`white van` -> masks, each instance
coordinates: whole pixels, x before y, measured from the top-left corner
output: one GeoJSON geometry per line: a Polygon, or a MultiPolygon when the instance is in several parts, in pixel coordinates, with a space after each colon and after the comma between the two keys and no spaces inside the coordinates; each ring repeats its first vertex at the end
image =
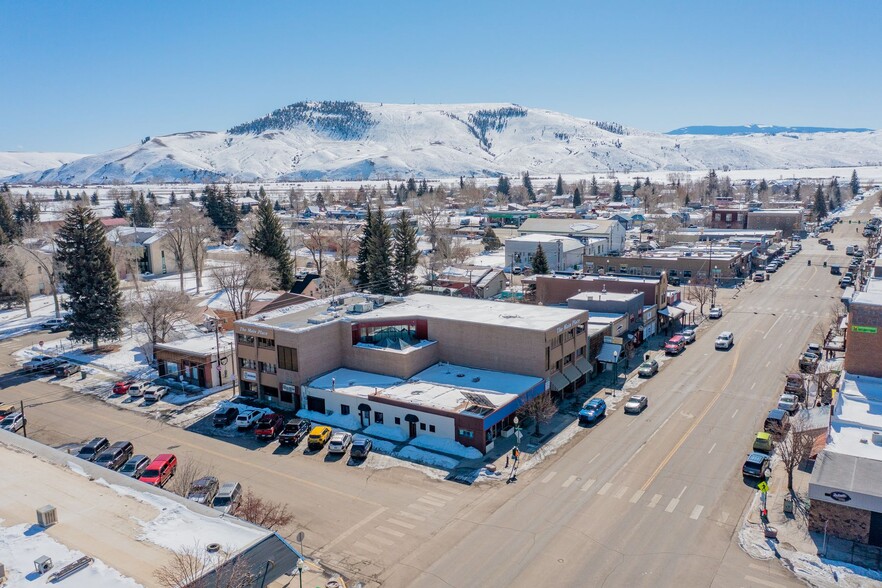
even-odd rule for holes
{"type": "Polygon", "coordinates": [[[715,349],[721,349],[728,350],[733,346],[734,342],[734,334],[728,331],[724,331],[719,334],[715,341],[715,349]]]}

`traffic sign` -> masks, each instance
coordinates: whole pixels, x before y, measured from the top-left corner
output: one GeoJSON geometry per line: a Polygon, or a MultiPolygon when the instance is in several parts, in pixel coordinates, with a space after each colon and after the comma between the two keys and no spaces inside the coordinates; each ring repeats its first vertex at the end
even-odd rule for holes
{"type": "Polygon", "coordinates": [[[768,493],[769,489],[768,483],[765,481],[761,481],[757,486],[758,489],[764,494],[768,493]]]}

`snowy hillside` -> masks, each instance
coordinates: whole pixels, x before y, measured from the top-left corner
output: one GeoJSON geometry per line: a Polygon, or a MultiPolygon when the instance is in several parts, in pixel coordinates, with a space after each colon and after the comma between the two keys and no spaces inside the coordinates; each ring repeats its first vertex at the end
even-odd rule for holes
{"type": "Polygon", "coordinates": [[[668,135],[716,135],[720,136],[731,135],[799,133],[831,133],[854,132],[868,132],[873,130],[868,128],[842,128],[799,126],[785,126],[753,124],[749,125],[725,126],[701,125],[683,127],[667,132],[668,135]]]}
{"type": "Polygon", "coordinates": [[[342,102],[297,103],[223,132],[196,131],[152,138],[139,143],[80,159],[44,171],[20,173],[9,178],[12,183],[78,184],[238,181],[362,180],[387,178],[516,175],[525,171],[540,175],[575,174],[612,171],[635,172],[717,169],[795,168],[879,165],[882,160],[882,131],[732,136],[690,135],[675,136],[646,132],[612,123],[592,121],[546,110],[525,108],[511,104],[408,105],[342,102]]]}
{"type": "Polygon", "coordinates": [[[86,156],[85,154],[69,153],[16,152],[0,152],[0,178],[16,174],[25,174],[59,166],[86,156]]]}

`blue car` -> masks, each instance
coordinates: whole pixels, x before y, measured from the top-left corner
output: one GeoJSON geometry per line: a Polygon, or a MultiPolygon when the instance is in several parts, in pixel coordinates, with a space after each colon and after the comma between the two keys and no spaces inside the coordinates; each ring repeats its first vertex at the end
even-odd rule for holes
{"type": "Polygon", "coordinates": [[[602,418],[605,414],[606,408],[606,404],[604,400],[597,398],[593,398],[585,403],[579,413],[579,423],[593,423],[602,418]]]}

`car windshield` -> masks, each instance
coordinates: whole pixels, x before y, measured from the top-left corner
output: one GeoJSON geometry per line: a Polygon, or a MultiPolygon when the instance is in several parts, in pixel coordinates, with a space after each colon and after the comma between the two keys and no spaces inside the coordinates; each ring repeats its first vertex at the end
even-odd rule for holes
{"type": "Polygon", "coordinates": [[[98,462],[111,461],[115,456],[112,454],[102,454],[98,456],[97,460],[98,462]]]}
{"type": "Polygon", "coordinates": [[[652,367],[652,363],[650,362],[645,362],[640,366],[643,368],[650,368],[652,367]]]}
{"type": "Polygon", "coordinates": [[[152,469],[148,469],[143,473],[143,477],[150,478],[158,477],[160,473],[158,469],[154,469],[150,468],[152,469]]]}
{"type": "Polygon", "coordinates": [[[0,422],[0,426],[7,426],[13,424],[14,420],[14,418],[5,418],[1,421],[0,422]]]}
{"type": "Polygon", "coordinates": [[[87,455],[95,453],[96,449],[94,447],[86,446],[81,449],[80,453],[87,455]]]}
{"type": "Polygon", "coordinates": [[[213,504],[215,507],[220,506],[225,506],[229,504],[230,502],[230,498],[225,496],[219,496],[214,499],[213,504]]]}
{"type": "Polygon", "coordinates": [[[123,468],[120,470],[122,473],[126,473],[133,472],[137,469],[137,463],[129,463],[131,462],[124,464],[123,468]]]}

